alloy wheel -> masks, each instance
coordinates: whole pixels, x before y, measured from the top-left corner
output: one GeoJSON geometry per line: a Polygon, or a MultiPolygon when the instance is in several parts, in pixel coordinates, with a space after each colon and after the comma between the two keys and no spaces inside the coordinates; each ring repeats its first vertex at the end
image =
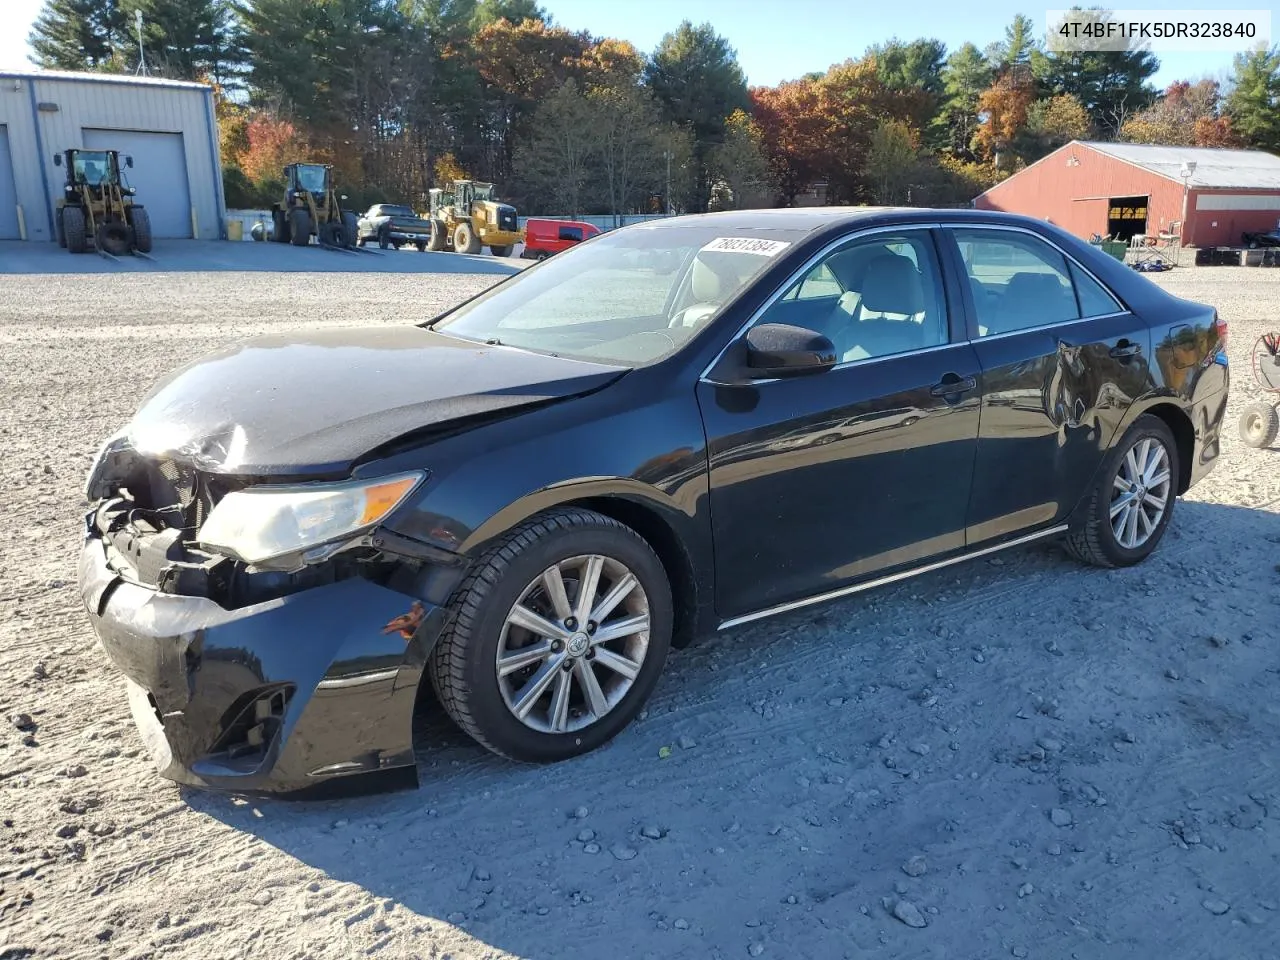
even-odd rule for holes
{"type": "Polygon", "coordinates": [[[648,654],[650,621],[649,600],[637,577],[626,565],[608,556],[587,555],[568,558],[547,568],[523,590],[506,617],[498,644],[495,664],[499,688],[508,710],[526,726],[541,733],[562,734],[581,730],[602,718],[619,704],[633,686],[648,654]]]}
{"type": "Polygon", "coordinates": [[[1147,437],[1138,441],[1126,454],[1114,479],[1109,511],[1110,522],[1116,541],[1122,548],[1133,550],[1142,546],[1158,528],[1167,509],[1172,492],[1170,462],[1167,450],[1156,438],[1147,437]]]}

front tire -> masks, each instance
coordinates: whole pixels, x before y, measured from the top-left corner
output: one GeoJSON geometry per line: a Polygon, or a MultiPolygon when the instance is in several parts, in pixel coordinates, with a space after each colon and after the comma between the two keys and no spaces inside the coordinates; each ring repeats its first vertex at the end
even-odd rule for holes
{"type": "Polygon", "coordinates": [[[78,207],[68,206],[63,208],[62,215],[63,231],[68,251],[75,254],[86,252],[87,246],[87,233],[86,222],[83,210],[78,207]]]}
{"type": "Polygon", "coordinates": [[[1157,417],[1144,414],[1138,418],[1105,460],[1099,476],[1066,540],[1067,548],[1078,560],[1101,567],[1122,567],[1139,563],[1152,553],[1162,538],[1172,516],[1177,494],[1179,471],[1178,449],[1170,428],[1157,417]]]}
{"type": "Polygon", "coordinates": [[[438,700],[459,727],[492,752],[523,762],[553,762],[585,753],[606,743],[630,722],[655,687],[669,651],[673,619],[670,587],[663,566],[648,544],[635,531],[601,514],[577,508],[550,511],[531,518],[485,552],[450,600],[451,623],[432,651],[428,669],[438,700]]]}
{"type": "Polygon", "coordinates": [[[309,246],[313,225],[309,211],[295,206],[289,213],[290,241],[293,246],[309,246]]]}
{"type": "Polygon", "coordinates": [[[1248,405],[1241,415],[1238,426],[1241,438],[1246,445],[1255,448],[1264,448],[1272,445],[1280,434],[1280,415],[1272,404],[1262,401],[1256,401],[1248,405]]]}
{"type": "Polygon", "coordinates": [[[480,253],[481,245],[470,224],[463,222],[456,226],[453,237],[453,245],[455,252],[474,255],[480,253]]]}
{"type": "Polygon", "coordinates": [[[134,205],[130,209],[130,219],[133,231],[134,248],[139,252],[147,254],[153,250],[153,238],[151,224],[147,210],[141,206],[134,205]]]}

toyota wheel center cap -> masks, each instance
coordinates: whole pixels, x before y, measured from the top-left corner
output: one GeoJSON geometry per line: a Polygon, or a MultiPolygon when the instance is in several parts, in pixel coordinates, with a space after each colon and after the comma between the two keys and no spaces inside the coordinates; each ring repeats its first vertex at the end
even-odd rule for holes
{"type": "Polygon", "coordinates": [[[570,636],[566,644],[568,653],[576,658],[585,654],[590,644],[589,636],[584,632],[577,632],[570,636]]]}

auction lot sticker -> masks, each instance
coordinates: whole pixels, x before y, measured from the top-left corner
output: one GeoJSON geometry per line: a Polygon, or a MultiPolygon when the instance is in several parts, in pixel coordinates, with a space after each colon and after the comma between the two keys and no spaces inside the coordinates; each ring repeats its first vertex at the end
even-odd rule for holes
{"type": "Polygon", "coordinates": [[[702,251],[714,251],[756,254],[771,257],[775,256],[791,244],[787,241],[750,238],[737,238],[725,237],[716,239],[702,247],[702,251]]]}

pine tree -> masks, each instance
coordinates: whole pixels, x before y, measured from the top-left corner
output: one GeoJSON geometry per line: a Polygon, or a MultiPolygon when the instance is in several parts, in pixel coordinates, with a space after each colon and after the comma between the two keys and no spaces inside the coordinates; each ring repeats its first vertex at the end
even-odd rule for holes
{"type": "Polygon", "coordinates": [[[28,37],[37,63],[46,69],[79,70],[98,70],[107,69],[117,62],[114,58],[124,30],[124,22],[117,0],[47,0],[28,37]]]}
{"type": "Polygon", "coordinates": [[[1280,151],[1280,46],[1268,48],[1261,48],[1235,56],[1231,90],[1226,99],[1226,114],[1230,117],[1234,130],[1251,146],[1272,151],[1280,151]]]}
{"type": "Polygon", "coordinates": [[[240,21],[228,0],[118,0],[122,18],[129,27],[124,39],[124,55],[130,67],[136,67],[140,57],[134,25],[136,15],[141,12],[143,20],[143,52],[150,72],[169,77],[188,80],[205,79],[222,86],[233,85],[247,61],[240,21]]]}

